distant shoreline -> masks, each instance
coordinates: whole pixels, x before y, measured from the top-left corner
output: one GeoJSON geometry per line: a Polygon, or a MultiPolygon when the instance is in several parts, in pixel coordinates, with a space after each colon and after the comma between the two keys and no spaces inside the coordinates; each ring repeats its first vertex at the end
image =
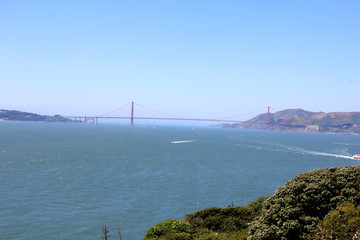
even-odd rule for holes
{"type": "Polygon", "coordinates": [[[288,109],[272,113],[268,112],[268,113],[261,114],[247,121],[241,123],[229,124],[222,124],[222,127],[227,128],[239,128],[246,129],[267,130],[281,132],[291,132],[316,133],[359,135],[360,133],[360,112],[333,112],[329,113],[319,112],[312,112],[299,109],[288,109]]]}
{"type": "Polygon", "coordinates": [[[48,115],[42,115],[33,113],[25,112],[14,110],[10,110],[0,109],[0,121],[5,122],[3,121],[16,122],[61,122],[65,123],[74,122],[78,122],[78,121],[67,118],[60,115],[56,115],[52,116],[48,115]]]}
{"type": "Polygon", "coordinates": [[[8,120],[0,119],[0,122],[12,122],[27,123],[27,122],[32,123],[80,123],[82,122],[70,121],[26,121],[22,120],[24,121],[18,120],[8,120]]]}

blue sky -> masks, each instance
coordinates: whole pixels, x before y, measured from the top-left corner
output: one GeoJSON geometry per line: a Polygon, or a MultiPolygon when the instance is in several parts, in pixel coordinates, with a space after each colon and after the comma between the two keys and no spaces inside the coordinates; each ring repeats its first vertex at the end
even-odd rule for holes
{"type": "MultiPolygon", "coordinates": [[[[15,0],[11,1],[0,1],[0,108],[27,111],[45,114],[78,115],[99,115],[133,101],[153,109],[173,115],[191,117],[216,118],[243,114],[270,106],[274,109],[301,108],[311,111],[359,111],[360,69],[360,1],[217,1],[162,1],[158,0],[152,1],[39,1],[15,0]]],[[[126,109],[113,115],[128,115],[130,109],[126,109]]],[[[141,109],[137,108],[137,114],[148,114],[141,109]]],[[[250,118],[255,114],[238,118],[242,120],[250,118]]]]}

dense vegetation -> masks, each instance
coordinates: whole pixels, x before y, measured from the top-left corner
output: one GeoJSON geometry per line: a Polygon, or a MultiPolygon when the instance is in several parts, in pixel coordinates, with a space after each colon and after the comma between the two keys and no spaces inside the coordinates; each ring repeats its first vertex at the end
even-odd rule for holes
{"type": "Polygon", "coordinates": [[[157,224],[149,229],[144,239],[147,240],[163,239],[170,240],[188,240],[197,239],[201,240],[212,239],[217,239],[222,240],[229,239],[246,239],[249,225],[261,210],[262,204],[265,201],[266,197],[261,197],[256,201],[248,205],[235,207],[221,208],[212,207],[187,215],[184,220],[177,220],[171,219],[157,224]]]}
{"type": "Polygon", "coordinates": [[[341,207],[334,211],[329,215],[322,220],[321,220],[315,233],[313,238],[317,240],[324,239],[358,239],[360,236],[360,205],[356,207],[353,204],[349,203],[341,207]]]}
{"type": "Polygon", "coordinates": [[[59,115],[52,116],[42,115],[31,113],[18,111],[12,110],[0,110],[0,119],[6,121],[23,121],[44,122],[73,122],[71,119],[65,118],[59,115]]]}
{"type": "Polygon", "coordinates": [[[263,197],[252,203],[239,207],[217,208],[210,208],[187,215],[184,220],[167,220],[157,224],[148,230],[144,240],[208,240],[247,239],[251,240],[264,239],[272,240],[283,239],[295,240],[300,239],[356,239],[360,231],[360,166],[349,166],[344,168],[340,167],[314,170],[300,174],[277,189],[274,195],[268,198],[263,197]]]}
{"type": "Polygon", "coordinates": [[[253,240],[258,239],[309,239],[309,235],[315,231],[318,223],[329,213],[343,204],[348,202],[356,205],[360,205],[360,167],[349,166],[345,168],[333,167],[335,168],[314,170],[300,174],[288,182],[283,186],[278,188],[273,196],[272,196],[263,204],[263,210],[260,215],[252,225],[249,239],[253,240]]]}

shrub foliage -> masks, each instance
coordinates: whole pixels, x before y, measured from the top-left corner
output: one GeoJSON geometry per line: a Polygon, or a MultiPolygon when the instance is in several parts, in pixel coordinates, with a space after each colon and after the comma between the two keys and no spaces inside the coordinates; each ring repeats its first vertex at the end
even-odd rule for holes
{"type": "Polygon", "coordinates": [[[158,223],[149,229],[146,234],[144,239],[148,240],[163,239],[171,239],[175,240],[179,239],[187,240],[185,239],[190,239],[190,224],[183,220],[169,219],[162,222],[158,223]]]}
{"type": "Polygon", "coordinates": [[[360,188],[360,166],[350,166],[342,168],[338,167],[314,170],[300,174],[277,189],[274,195],[270,197],[261,197],[256,201],[240,207],[217,208],[213,207],[187,215],[184,220],[167,220],[157,224],[148,230],[144,240],[231,240],[235,239],[268,240],[333,239],[357,239],[360,231],[360,188]]]}
{"type": "Polygon", "coordinates": [[[144,240],[153,240],[157,239],[166,240],[222,240],[246,239],[248,235],[248,226],[254,219],[260,210],[261,212],[262,204],[266,199],[266,197],[261,197],[256,201],[252,202],[244,206],[222,208],[212,207],[187,215],[184,220],[178,220],[170,219],[157,224],[148,230],[144,240]]]}
{"type": "Polygon", "coordinates": [[[277,189],[274,195],[264,202],[263,208],[259,217],[252,223],[249,240],[255,240],[260,239],[264,240],[289,239],[293,240],[300,239],[310,239],[310,235],[314,233],[317,228],[317,224],[330,212],[334,210],[339,206],[347,202],[357,205],[360,205],[360,167],[350,166],[343,168],[337,167],[325,169],[314,170],[297,175],[296,177],[277,189]]]}
{"type": "Polygon", "coordinates": [[[193,228],[198,228],[202,229],[205,228],[217,232],[225,232],[241,230],[247,228],[249,223],[255,218],[255,214],[250,208],[246,207],[235,207],[221,208],[211,207],[194,213],[186,216],[185,220],[189,222],[193,228]]]}
{"type": "Polygon", "coordinates": [[[320,221],[317,231],[314,238],[315,240],[328,239],[358,239],[360,236],[360,205],[356,207],[353,204],[349,203],[334,211],[329,215],[324,218],[324,219],[320,221]]]}

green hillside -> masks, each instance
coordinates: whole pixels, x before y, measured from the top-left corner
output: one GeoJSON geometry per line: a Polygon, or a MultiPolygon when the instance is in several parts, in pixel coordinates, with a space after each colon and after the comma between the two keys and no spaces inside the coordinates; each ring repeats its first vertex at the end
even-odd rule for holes
{"type": "Polygon", "coordinates": [[[13,110],[0,110],[0,121],[18,121],[39,122],[74,122],[73,120],[63,117],[59,115],[52,116],[35,114],[33,113],[24,112],[13,110]]]}
{"type": "MultiPolygon", "coordinates": [[[[360,112],[335,112],[331,113],[317,112],[311,112],[300,109],[289,109],[269,114],[269,126],[271,131],[285,131],[308,132],[331,133],[354,134],[360,134],[360,112]]],[[[257,116],[245,122],[237,124],[227,124],[223,127],[230,128],[241,128],[250,129],[267,130],[267,114],[265,113],[257,116]]]]}

